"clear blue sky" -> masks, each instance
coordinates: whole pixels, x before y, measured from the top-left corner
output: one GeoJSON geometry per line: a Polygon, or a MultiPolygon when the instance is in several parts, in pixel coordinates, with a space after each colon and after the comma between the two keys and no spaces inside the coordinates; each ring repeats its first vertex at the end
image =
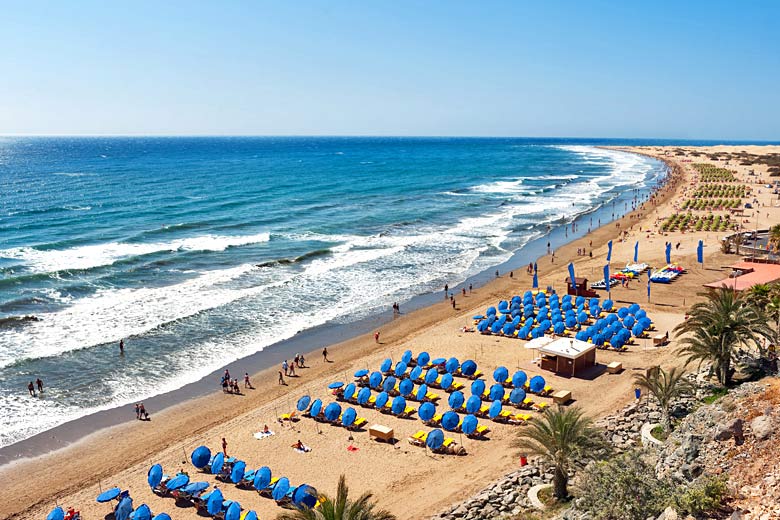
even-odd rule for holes
{"type": "Polygon", "coordinates": [[[245,134],[268,135],[439,135],[656,137],[780,140],[780,1],[731,2],[535,1],[281,1],[47,2],[3,2],[0,17],[0,134],[245,134]]]}

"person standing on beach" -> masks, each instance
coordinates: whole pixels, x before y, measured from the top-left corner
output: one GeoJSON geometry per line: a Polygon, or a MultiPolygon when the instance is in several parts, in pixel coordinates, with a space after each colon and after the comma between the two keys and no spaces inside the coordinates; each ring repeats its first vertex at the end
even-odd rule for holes
{"type": "Polygon", "coordinates": [[[225,438],[223,436],[221,443],[222,441],[222,448],[223,454],[226,458],[227,456],[227,443],[225,438]]]}
{"type": "Polygon", "coordinates": [[[245,373],[244,382],[245,389],[246,388],[253,388],[251,384],[250,379],[248,373],[245,373]]]}
{"type": "Polygon", "coordinates": [[[327,355],[328,357],[328,353],[327,348],[326,346],[324,349],[323,347],[322,355],[324,359],[325,362],[327,362],[329,361],[327,355]]]}
{"type": "Polygon", "coordinates": [[[289,375],[288,374],[288,369],[289,369],[287,360],[286,359],[283,361],[282,368],[285,376],[289,375]]]}
{"type": "Polygon", "coordinates": [[[28,385],[28,390],[31,396],[35,397],[36,396],[34,384],[31,380],[28,385]]]}
{"type": "Polygon", "coordinates": [[[281,371],[279,371],[278,374],[278,384],[280,385],[284,385],[285,383],[283,377],[283,375],[281,371]]]}
{"type": "Polygon", "coordinates": [[[122,339],[120,339],[119,346],[119,351],[120,355],[124,355],[124,340],[122,339]]]}
{"type": "Polygon", "coordinates": [[[299,367],[304,368],[305,368],[305,362],[304,355],[302,354],[300,354],[299,359],[299,367]]]}
{"type": "Polygon", "coordinates": [[[146,412],[145,407],[143,403],[140,403],[139,408],[139,418],[142,420],[148,420],[148,418],[149,414],[146,412]]]}
{"type": "Polygon", "coordinates": [[[135,411],[137,420],[140,420],[141,416],[140,415],[140,408],[139,403],[136,403],[135,406],[135,411]]]}
{"type": "Polygon", "coordinates": [[[471,293],[473,288],[473,286],[470,282],[469,287],[469,293],[471,293]]]}
{"type": "Polygon", "coordinates": [[[452,308],[455,309],[456,307],[456,303],[454,298],[452,298],[452,308]]]}
{"type": "Polygon", "coordinates": [[[38,390],[39,393],[43,393],[43,383],[41,379],[39,378],[37,378],[36,383],[38,390]]]}
{"type": "Polygon", "coordinates": [[[444,290],[445,298],[446,298],[448,294],[448,291],[449,287],[447,283],[446,282],[444,286],[444,290]]]}
{"type": "Polygon", "coordinates": [[[379,344],[380,332],[378,331],[376,331],[374,335],[375,343],[379,344]]]}

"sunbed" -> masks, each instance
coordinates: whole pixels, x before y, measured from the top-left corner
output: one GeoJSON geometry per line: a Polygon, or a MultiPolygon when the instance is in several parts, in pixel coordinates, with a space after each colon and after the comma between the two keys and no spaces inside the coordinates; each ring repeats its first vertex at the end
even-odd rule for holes
{"type": "Polygon", "coordinates": [[[408,438],[408,442],[415,446],[424,447],[426,443],[428,433],[421,430],[408,438]]]}
{"type": "Polygon", "coordinates": [[[296,422],[300,419],[297,415],[297,411],[291,411],[293,412],[283,414],[279,416],[279,420],[284,421],[296,422]]]}
{"type": "Polygon", "coordinates": [[[531,418],[530,414],[520,412],[512,416],[508,419],[510,424],[524,424],[531,418]]]}

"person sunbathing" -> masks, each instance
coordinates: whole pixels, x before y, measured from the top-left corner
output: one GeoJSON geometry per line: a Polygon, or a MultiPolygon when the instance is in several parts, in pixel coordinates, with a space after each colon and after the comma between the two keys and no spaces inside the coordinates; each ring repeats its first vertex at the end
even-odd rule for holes
{"type": "Polygon", "coordinates": [[[270,433],[270,430],[267,424],[265,424],[263,429],[263,433],[268,434],[270,433]]]}
{"type": "Polygon", "coordinates": [[[296,443],[292,445],[293,448],[301,451],[305,449],[305,447],[301,441],[300,438],[296,443]]]}

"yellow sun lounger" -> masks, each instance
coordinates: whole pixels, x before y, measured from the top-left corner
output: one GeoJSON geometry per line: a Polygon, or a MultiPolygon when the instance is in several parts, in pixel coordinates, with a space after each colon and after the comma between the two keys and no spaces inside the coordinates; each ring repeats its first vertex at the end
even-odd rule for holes
{"type": "Polygon", "coordinates": [[[421,430],[416,433],[407,439],[409,443],[415,446],[425,446],[427,439],[427,433],[421,430]]]}
{"type": "Polygon", "coordinates": [[[455,440],[451,438],[445,438],[442,445],[445,448],[447,448],[455,442],[455,440]]]}
{"type": "Polygon", "coordinates": [[[509,418],[509,422],[512,424],[522,424],[530,420],[531,416],[530,414],[524,413],[518,413],[509,418]]]}
{"type": "Polygon", "coordinates": [[[298,421],[300,417],[297,417],[297,414],[294,410],[293,412],[280,415],[279,419],[283,421],[298,421]]]}
{"type": "Polygon", "coordinates": [[[358,429],[367,423],[367,419],[366,419],[362,417],[357,417],[354,422],[349,428],[352,429],[358,429]]]}
{"type": "Polygon", "coordinates": [[[544,402],[540,402],[532,405],[533,408],[538,411],[542,411],[549,406],[548,403],[544,402]]]}
{"type": "Polygon", "coordinates": [[[435,401],[439,399],[440,397],[439,395],[433,392],[430,391],[426,393],[425,398],[426,400],[431,401],[435,401]]]}

